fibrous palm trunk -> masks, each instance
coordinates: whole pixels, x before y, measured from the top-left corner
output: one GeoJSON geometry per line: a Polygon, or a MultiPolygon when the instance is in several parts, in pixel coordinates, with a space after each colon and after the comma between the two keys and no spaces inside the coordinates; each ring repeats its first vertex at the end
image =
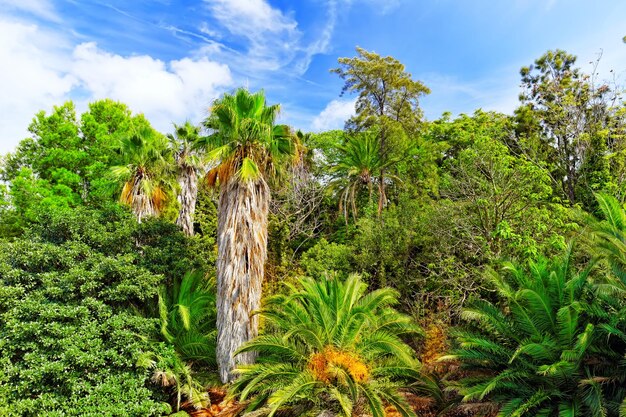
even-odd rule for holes
{"type": "Polygon", "coordinates": [[[193,222],[198,190],[197,177],[197,173],[195,168],[188,166],[184,166],[181,170],[178,180],[180,187],[180,192],[178,196],[178,200],[180,204],[180,210],[176,223],[188,237],[194,234],[193,222]]]}
{"type": "Polygon", "coordinates": [[[217,360],[221,380],[225,383],[233,379],[233,370],[236,364],[249,364],[255,361],[255,353],[243,353],[234,358],[233,354],[241,345],[257,336],[258,332],[258,317],[250,314],[260,308],[261,290],[265,263],[267,255],[267,222],[270,194],[268,185],[263,179],[252,181],[243,181],[232,177],[220,190],[218,221],[217,297],[217,360]]]}
{"type": "Polygon", "coordinates": [[[141,184],[143,179],[142,175],[137,175],[125,184],[122,193],[120,200],[124,203],[130,205],[132,211],[137,219],[138,223],[141,223],[144,217],[158,216],[158,212],[151,197],[145,194],[141,184]]]}

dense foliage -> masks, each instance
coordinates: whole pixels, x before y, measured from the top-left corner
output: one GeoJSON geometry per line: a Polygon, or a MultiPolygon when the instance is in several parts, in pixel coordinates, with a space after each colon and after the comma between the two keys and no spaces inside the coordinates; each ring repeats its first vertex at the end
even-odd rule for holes
{"type": "MultiPolygon", "coordinates": [[[[100,212],[76,209],[40,213],[38,219],[26,232],[23,238],[2,242],[0,266],[1,300],[0,356],[3,364],[0,383],[5,391],[4,400],[9,403],[7,415],[159,415],[170,408],[163,397],[150,383],[148,373],[137,368],[135,364],[141,354],[150,348],[144,337],[157,334],[159,324],[155,319],[137,314],[136,310],[156,296],[156,289],[166,278],[148,267],[135,247],[151,248],[142,242],[143,232],[127,214],[118,210],[100,212]]],[[[168,233],[166,224],[158,233],[168,233]]]]}
{"type": "Polygon", "coordinates": [[[264,93],[238,89],[215,100],[202,124],[174,123],[172,132],[158,132],[145,117],[110,99],[93,102],[80,116],[71,102],[37,113],[28,128],[30,136],[0,162],[0,416],[151,416],[194,413],[239,415],[454,416],[624,416],[626,410],[626,107],[620,88],[578,68],[575,56],[560,50],[549,51],[521,71],[520,105],[511,115],[484,111],[425,120],[420,99],[430,91],[397,60],[358,48],[354,58],[341,58],[335,72],[345,83],[341,93],[356,95],[355,113],[342,129],[308,134],[276,123],[280,105],[267,103],[264,93]]]}

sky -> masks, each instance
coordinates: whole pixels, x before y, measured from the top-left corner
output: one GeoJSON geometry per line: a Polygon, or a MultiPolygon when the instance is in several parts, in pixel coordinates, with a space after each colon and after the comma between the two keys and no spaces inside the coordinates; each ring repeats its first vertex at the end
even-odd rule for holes
{"type": "Polygon", "coordinates": [[[309,132],[340,128],[354,111],[354,96],[341,96],[342,79],[328,71],[337,66],[337,58],[355,56],[356,45],[384,56],[391,55],[403,63],[414,78],[423,82],[433,91],[420,102],[426,116],[431,121],[446,111],[469,114],[480,108],[511,113],[518,104],[520,68],[530,64],[549,49],[561,48],[578,56],[578,65],[588,73],[601,53],[598,78],[608,79],[615,74],[623,86],[626,75],[626,0],[185,0],[0,0],[0,153],[10,152],[28,134],[27,127],[36,113],[72,99],[79,112],[86,110],[89,102],[108,97],[126,103],[135,113],[144,113],[156,128],[165,133],[172,131],[172,123],[201,122],[214,99],[243,85],[252,91],[264,88],[269,104],[281,103],[280,121],[309,132]]]}

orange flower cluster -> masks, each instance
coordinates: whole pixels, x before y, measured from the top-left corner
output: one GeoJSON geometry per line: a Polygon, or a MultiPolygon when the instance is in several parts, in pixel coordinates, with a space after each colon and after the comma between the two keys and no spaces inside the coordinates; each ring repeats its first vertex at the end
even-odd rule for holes
{"type": "Polygon", "coordinates": [[[327,346],[323,351],[312,355],[309,361],[308,367],[316,379],[327,384],[337,379],[338,374],[334,368],[340,368],[346,371],[352,378],[356,382],[366,382],[369,378],[369,371],[367,365],[362,361],[360,357],[355,354],[338,350],[331,346],[327,346]]]}

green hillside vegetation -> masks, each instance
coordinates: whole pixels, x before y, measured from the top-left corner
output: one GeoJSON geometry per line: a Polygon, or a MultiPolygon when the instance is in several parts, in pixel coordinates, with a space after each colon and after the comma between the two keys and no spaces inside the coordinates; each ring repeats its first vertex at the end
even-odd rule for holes
{"type": "Polygon", "coordinates": [[[80,115],[71,101],[35,115],[28,129],[31,134],[0,162],[0,416],[352,416],[559,416],[626,417],[626,104],[619,89],[600,82],[577,66],[576,57],[560,50],[549,51],[521,70],[520,104],[512,115],[483,111],[426,121],[420,102],[431,90],[412,76],[399,61],[357,48],[355,57],[341,59],[333,72],[345,82],[343,93],[356,96],[356,112],[341,131],[303,132],[277,122],[281,105],[268,103],[264,93],[238,89],[215,99],[200,125],[178,119],[170,132],[158,132],[144,116],[109,98],[94,102],[80,115]]]}

